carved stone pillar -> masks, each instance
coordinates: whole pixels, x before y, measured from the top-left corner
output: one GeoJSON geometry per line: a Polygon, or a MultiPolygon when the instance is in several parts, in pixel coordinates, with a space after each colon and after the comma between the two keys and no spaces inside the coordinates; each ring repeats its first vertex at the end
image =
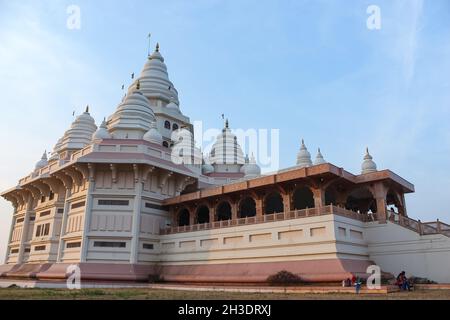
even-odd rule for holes
{"type": "Polygon", "coordinates": [[[380,224],[381,223],[386,223],[387,217],[387,205],[386,203],[387,189],[382,182],[378,182],[374,184],[374,185],[371,189],[371,190],[376,201],[377,209],[377,216],[380,224]]]}
{"type": "Polygon", "coordinates": [[[314,207],[316,208],[320,208],[324,206],[325,206],[325,193],[323,189],[319,187],[312,190],[314,199],[314,207]]]}
{"type": "Polygon", "coordinates": [[[264,198],[260,197],[256,199],[255,198],[256,208],[256,217],[262,217],[263,215],[263,199],[264,198]]]}
{"type": "Polygon", "coordinates": [[[216,211],[216,209],[214,205],[210,205],[209,210],[209,222],[212,223],[215,221],[216,211]]]}

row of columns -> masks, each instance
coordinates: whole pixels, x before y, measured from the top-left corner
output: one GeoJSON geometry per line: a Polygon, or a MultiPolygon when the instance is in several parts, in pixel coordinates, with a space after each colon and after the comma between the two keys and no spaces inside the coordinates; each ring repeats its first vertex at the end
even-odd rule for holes
{"type": "MultiPolygon", "coordinates": [[[[284,212],[288,212],[292,210],[293,206],[293,195],[296,189],[288,192],[278,189],[268,192],[264,195],[255,192],[242,194],[239,198],[234,198],[230,196],[223,197],[220,202],[218,199],[207,200],[199,203],[188,203],[185,205],[177,205],[171,208],[173,220],[173,225],[178,225],[178,216],[183,209],[187,209],[189,213],[189,224],[193,225],[197,223],[196,218],[198,209],[202,206],[207,206],[209,210],[209,222],[219,221],[216,213],[218,206],[223,202],[228,202],[231,207],[231,219],[234,220],[238,218],[239,206],[240,202],[248,197],[252,198],[255,202],[256,214],[257,217],[264,215],[265,198],[274,191],[278,192],[282,199],[284,212]]],[[[386,197],[389,189],[381,181],[367,187],[372,194],[377,206],[377,216],[380,223],[385,223],[387,218],[387,204],[386,197]]],[[[308,187],[312,193],[315,208],[319,208],[325,206],[326,202],[325,195],[325,187],[308,187]]],[[[349,193],[342,193],[336,193],[335,205],[344,207],[346,203],[349,193]]]]}

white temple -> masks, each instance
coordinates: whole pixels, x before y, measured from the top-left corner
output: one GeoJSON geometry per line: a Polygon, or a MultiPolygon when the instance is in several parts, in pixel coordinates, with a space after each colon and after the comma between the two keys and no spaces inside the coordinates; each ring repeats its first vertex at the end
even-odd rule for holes
{"type": "Polygon", "coordinates": [[[253,154],[245,155],[227,119],[209,154],[203,154],[194,144],[193,127],[188,117],[182,113],[177,90],[169,78],[166,65],[157,45],[155,50],[147,59],[141,73],[130,86],[126,95],[111,115],[96,125],[87,108],[58,140],[48,160],[45,152],[30,174],[20,179],[17,185],[1,194],[14,208],[5,263],[0,268],[0,277],[31,278],[45,280],[66,279],[68,265],[80,265],[82,280],[144,280],[157,276],[167,281],[252,283],[265,282],[268,276],[282,270],[288,270],[311,282],[329,282],[340,281],[353,275],[367,277],[367,266],[378,264],[387,278],[404,269],[414,275],[450,284],[450,226],[440,221],[424,222],[408,217],[404,195],[415,191],[413,185],[389,170],[379,170],[368,150],[363,159],[361,173],[353,174],[326,161],[319,149],[313,162],[303,139],[294,167],[263,175],[253,154]]]}

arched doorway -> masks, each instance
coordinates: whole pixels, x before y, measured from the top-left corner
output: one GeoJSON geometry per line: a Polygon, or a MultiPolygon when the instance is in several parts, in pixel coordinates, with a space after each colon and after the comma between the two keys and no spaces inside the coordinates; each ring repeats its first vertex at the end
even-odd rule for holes
{"type": "Polygon", "coordinates": [[[239,217],[242,218],[248,217],[252,217],[256,215],[256,203],[254,199],[250,197],[247,197],[240,202],[239,211],[239,217]]]}
{"type": "Polygon", "coordinates": [[[178,215],[178,226],[188,226],[190,223],[190,214],[188,209],[185,208],[181,210],[178,215]]]}
{"type": "Polygon", "coordinates": [[[197,210],[197,223],[199,224],[208,223],[210,222],[209,213],[209,208],[205,205],[201,205],[197,210]]]}
{"type": "Polygon", "coordinates": [[[307,187],[300,187],[295,190],[293,194],[293,202],[294,210],[300,210],[308,208],[314,208],[314,196],[312,191],[307,187]]]}
{"type": "Polygon", "coordinates": [[[369,189],[365,187],[354,189],[347,198],[346,205],[346,209],[365,214],[369,212],[376,213],[377,209],[376,202],[372,194],[369,189]]]}
{"type": "Polygon", "coordinates": [[[217,220],[220,221],[227,220],[231,220],[232,216],[231,209],[231,207],[229,203],[225,201],[225,202],[220,203],[217,207],[217,220]]]}
{"type": "Polygon", "coordinates": [[[270,214],[282,212],[284,211],[283,200],[281,195],[277,192],[274,192],[270,194],[265,198],[265,206],[264,214],[270,214]]]}

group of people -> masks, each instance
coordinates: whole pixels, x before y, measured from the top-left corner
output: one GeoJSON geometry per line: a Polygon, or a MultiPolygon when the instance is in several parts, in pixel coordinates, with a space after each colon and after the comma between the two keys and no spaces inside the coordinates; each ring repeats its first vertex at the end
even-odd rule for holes
{"type": "Polygon", "coordinates": [[[342,286],[345,287],[353,287],[354,285],[356,293],[359,293],[360,289],[361,289],[362,281],[359,277],[354,276],[351,278],[352,279],[348,278],[342,281],[342,286]]]}
{"type": "MultiPolygon", "coordinates": [[[[403,271],[397,276],[395,284],[396,285],[402,290],[407,291],[405,290],[411,291],[412,285],[411,281],[406,277],[406,273],[407,272],[403,271]]],[[[359,277],[353,276],[352,279],[348,278],[342,281],[342,286],[345,287],[355,287],[356,293],[359,293],[360,289],[361,289],[362,281],[359,277]]]]}
{"type": "Polygon", "coordinates": [[[396,283],[395,283],[400,289],[401,290],[405,290],[411,291],[411,283],[407,277],[405,271],[403,271],[397,276],[396,281],[396,283]]]}

